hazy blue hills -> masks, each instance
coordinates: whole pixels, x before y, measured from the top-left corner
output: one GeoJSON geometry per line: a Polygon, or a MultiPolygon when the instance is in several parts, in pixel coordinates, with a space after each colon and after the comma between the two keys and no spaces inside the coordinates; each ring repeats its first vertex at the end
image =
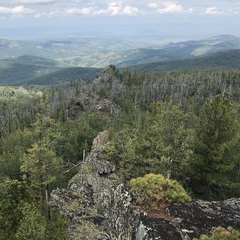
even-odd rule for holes
{"type": "Polygon", "coordinates": [[[202,56],[206,56],[207,55],[225,50],[240,49],[240,38],[230,35],[221,35],[198,41],[190,41],[174,43],[170,43],[159,49],[140,49],[136,52],[132,54],[130,59],[126,61],[117,64],[118,67],[123,67],[144,64],[149,63],[170,61],[186,59],[202,56]]]}
{"type": "Polygon", "coordinates": [[[18,40],[0,39],[0,50],[1,52],[0,59],[4,59],[14,57],[18,57],[24,55],[32,55],[41,57],[45,58],[56,59],[65,59],[71,63],[72,58],[88,56],[96,53],[100,53],[126,51],[136,48],[140,48],[152,46],[152,44],[141,42],[134,42],[118,39],[107,39],[85,38],[68,38],[64,39],[60,39],[38,40],[18,40]]]}
{"type": "Polygon", "coordinates": [[[139,72],[143,71],[150,72],[166,71],[177,70],[198,70],[205,69],[203,70],[225,69],[231,69],[240,70],[240,50],[239,49],[235,50],[227,50],[211,54],[204,56],[191,58],[182,60],[170,61],[159,62],[147,64],[143,64],[130,67],[132,68],[139,72]]]}
{"type": "MultiPolygon", "coordinates": [[[[142,71],[153,72],[159,71],[209,69],[240,69],[240,38],[230,35],[222,35],[197,41],[190,41],[154,46],[144,47],[132,49],[133,43],[118,41],[114,44],[114,40],[80,39],[78,41],[69,39],[67,40],[52,40],[41,42],[2,40],[0,38],[0,50],[4,52],[10,50],[16,53],[24,52],[28,53],[31,49],[35,48],[37,52],[51,56],[51,58],[35,56],[24,54],[22,56],[12,57],[0,60],[0,85],[11,85],[36,84],[46,85],[59,84],[65,82],[73,82],[81,79],[85,81],[91,81],[100,73],[103,67],[112,64],[116,65],[120,69],[130,67],[140,72],[142,71]],[[60,55],[61,51],[70,55],[65,58],[54,58],[60,55]],[[81,49],[85,49],[80,56],[70,54],[79,53],[79,44],[82,44],[81,49]],[[107,51],[102,51],[105,46],[107,51]],[[119,47],[118,52],[115,46],[119,47]]],[[[135,46],[145,46],[142,42],[135,46]]]]}
{"type": "Polygon", "coordinates": [[[101,69],[75,67],[64,65],[54,60],[33,56],[26,55],[28,56],[24,56],[8,59],[0,60],[0,85],[9,85],[34,84],[38,84],[47,85],[56,84],[69,81],[75,81],[81,79],[87,81],[94,79],[99,73],[101,69]]]}
{"type": "Polygon", "coordinates": [[[97,67],[103,67],[110,64],[113,64],[121,68],[129,66],[144,64],[149,63],[169,61],[177,60],[186,59],[193,57],[202,56],[212,53],[218,52],[224,50],[236,49],[240,49],[240,38],[230,35],[221,35],[197,41],[190,41],[173,43],[151,46],[144,47],[131,49],[124,51],[119,49],[118,51],[110,51],[106,49],[105,51],[98,51],[91,54],[75,56],[67,58],[58,59],[64,63],[71,64],[77,66],[90,67],[88,66],[97,67]]]}
{"type": "Polygon", "coordinates": [[[76,67],[86,67],[103,68],[109,64],[113,64],[119,67],[124,67],[149,63],[179,60],[206,55],[224,50],[240,49],[240,38],[232,35],[220,35],[209,38],[193,41],[162,43],[161,41],[153,43],[154,42],[134,42],[118,39],[77,38],[55,39],[37,41],[35,40],[29,40],[25,41],[0,39],[0,48],[1,54],[0,59],[4,59],[14,57],[18,57],[24,55],[32,55],[55,60],[76,67]]]}

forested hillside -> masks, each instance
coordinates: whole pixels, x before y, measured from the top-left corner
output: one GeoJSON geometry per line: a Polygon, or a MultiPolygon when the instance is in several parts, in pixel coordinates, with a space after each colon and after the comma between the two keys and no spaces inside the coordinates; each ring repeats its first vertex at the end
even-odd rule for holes
{"type": "Polygon", "coordinates": [[[73,82],[78,80],[82,80],[89,81],[95,78],[101,71],[101,69],[91,68],[71,67],[73,66],[66,65],[54,60],[38,57],[29,55],[25,55],[20,57],[15,58],[11,58],[0,60],[0,85],[10,86],[17,85],[29,84],[42,85],[48,85],[61,84],[68,81],[73,82]]]}
{"type": "Polygon", "coordinates": [[[67,181],[76,174],[79,165],[90,151],[92,140],[99,132],[107,129],[110,133],[110,140],[101,157],[117,166],[117,171],[120,181],[127,183],[133,179],[150,174],[161,174],[165,179],[177,180],[191,198],[217,200],[240,196],[240,98],[240,70],[205,70],[160,72],[156,73],[137,72],[127,69],[121,71],[110,65],[93,82],[87,82],[82,80],[51,86],[25,86],[20,95],[16,95],[16,88],[9,87],[1,89],[0,120],[0,239],[67,239],[67,219],[49,209],[50,192],[58,187],[67,186],[67,181]]]}
{"type": "Polygon", "coordinates": [[[240,50],[236,49],[237,50],[226,50],[218,52],[219,53],[210,54],[206,56],[194,57],[182,60],[156,62],[154,63],[131,66],[132,69],[134,69],[139,72],[143,71],[152,72],[164,71],[183,70],[189,71],[196,70],[211,70],[232,69],[239,70],[240,68],[240,50]]]}

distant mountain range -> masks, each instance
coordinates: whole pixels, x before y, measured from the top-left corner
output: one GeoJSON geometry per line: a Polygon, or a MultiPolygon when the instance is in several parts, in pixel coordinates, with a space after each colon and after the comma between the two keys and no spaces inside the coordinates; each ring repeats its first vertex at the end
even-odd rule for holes
{"type": "MultiPolygon", "coordinates": [[[[48,85],[57,84],[68,81],[73,82],[81,79],[87,81],[93,80],[102,70],[102,68],[110,64],[116,65],[120,70],[129,67],[139,72],[143,71],[150,72],[177,70],[223,69],[235,69],[240,70],[240,38],[229,35],[222,35],[198,41],[192,41],[166,44],[158,47],[154,46],[147,48],[132,49],[127,51],[121,51],[120,49],[130,48],[133,46],[127,45],[120,41],[115,43],[120,47],[119,51],[105,52],[95,50],[102,48],[97,41],[90,41],[88,48],[86,43],[83,45],[89,53],[81,57],[72,56],[65,58],[54,58],[54,56],[61,53],[50,55],[61,48],[69,48],[68,54],[73,53],[72,42],[64,41],[49,41],[42,45],[42,49],[38,51],[43,55],[47,52],[52,58],[40,57],[39,56],[27,55],[12,57],[0,60],[0,85],[10,85],[35,84],[48,85]],[[86,66],[100,66],[98,67],[88,67],[86,66]],[[87,65],[84,67],[79,67],[83,65],[87,65]]],[[[27,42],[21,42],[20,46],[18,41],[6,41],[0,40],[0,49],[6,52],[11,51],[16,54],[24,53],[28,53],[34,44],[32,43],[27,46],[27,42]]],[[[106,44],[111,42],[106,40],[106,44]]],[[[109,49],[110,45],[105,47],[109,49]]]]}
{"type": "Polygon", "coordinates": [[[110,64],[114,64],[118,67],[122,67],[159,62],[178,60],[193,58],[197,56],[204,56],[211,53],[215,53],[223,50],[240,49],[240,38],[232,35],[221,35],[196,41],[190,41],[174,43],[168,43],[164,44],[156,43],[133,42],[117,39],[96,39],[92,38],[70,39],[72,38],[56,40],[36,41],[23,41],[0,39],[0,48],[1,54],[0,59],[4,59],[12,57],[18,57],[24,55],[33,55],[45,58],[53,59],[63,63],[77,67],[87,67],[102,68],[110,64]]]}
{"type": "Polygon", "coordinates": [[[191,41],[175,43],[171,43],[165,46],[160,49],[141,49],[136,53],[131,55],[131,59],[127,61],[117,64],[117,66],[122,67],[130,66],[149,63],[171,61],[176,60],[180,60],[198,57],[202,56],[206,56],[212,53],[221,52],[219,51],[227,50],[240,49],[240,38],[230,35],[221,35],[198,41],[191,41]]]}

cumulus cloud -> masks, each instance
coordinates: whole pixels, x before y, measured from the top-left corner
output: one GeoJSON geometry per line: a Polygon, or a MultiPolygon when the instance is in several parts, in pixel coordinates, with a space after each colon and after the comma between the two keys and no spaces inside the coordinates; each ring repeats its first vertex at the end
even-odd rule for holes
{"type": "Polygon", "coordinates": [[[14,7],[13,8],[5,7],[0,6],[0,13],[7,14],[24,14],[33,13],[34,11],[32,9],[26,8],[22,5],[14,7]]]}
{"type": "Polygon", "coordinates": [[[94,6],[92,5],[88,7],[81,7],[83,8],[75,7],[71,8],[65,11],[66,14],[69,15],[113,15],[111,16],[120,15],[134,15],[138,13],[139,12],[138,8],[133,6],[127,5],[124,6],[121,1],[116,1],[108,3],[105,7],[103,6],[94,6]]]}
{"type": "Polygon", "coordinates": [[[139,11],[137,7],[127,6],[126,6],[123,11],[123,14],[130,15],[134,15],[138,13],[139,11]]]}
{"type": "Polygon", "coordinates": [[[172,2],[168,2],[160,3],[152,2],[147,5],[149,9],[150,8],[155,9],[158,13],[162,14],[169,13],[179,13],[184,11],[183,7],[180,5],[176,3],[172,2]]]}
{"type": "Polygon", "coordinates": [[[95,11],[94,14],[97,15],[134,15],[138,13],[139,11],[137,7],[132,6],[128,5],[124,6],[121,1],[116,1],[108,3],[107,7],[105,8],[100,9],[95,11]]]}
{"type": "Polygon", "coordinates": [[[91,14],[93,12],[93,8],[91,7],[87,7],[81,8],[73,7],[75,8],[71,8],[66,11],[67,14],[74,15],[76,14],[87,15],[91,14]]]}
{"type": "Polygon", "coordinates": [[[121,5],[122,5],[121,1],[119,2],[112,2],[108,4],[107,12],[108,12],[112,15],[116,15],[120,13],[121,9],[121,5]]]}
{"type": "Polygon", "coordinates": [[[142,1],[131,0],[58,0],[1,0],[0,13],[17,14],[16,12],[20,12],[20,14],[32,13],[37,18],[49,16],[54,17],[60,17],[78,15],[103,15],[112,16],[148,14],[184,14],[192,14],[193,12],[197,15],[200,15],[204,13],[210,15],[237,14],[237,10],[233,11],[229,10],[230,8],[234,9],[238,9],[235,2],[235,7],[229,5],[216,5],[212,2],[210,3],[205,0],[202,2],[195,0],[191,1],[175,0],[140,0],[142,1]],[[32,9],[27,8],[31,3],[32,9]],[[211,7],[215,5],[219,7],[211,7]],[[13,5],[15,2],[16,6],[13,5]]]}
{"type": "Polygon", "coordinates": [[[46,4],[55,2],[55,0],[17,0],[14,2],[18,3],[23,4],[46,4]]]}

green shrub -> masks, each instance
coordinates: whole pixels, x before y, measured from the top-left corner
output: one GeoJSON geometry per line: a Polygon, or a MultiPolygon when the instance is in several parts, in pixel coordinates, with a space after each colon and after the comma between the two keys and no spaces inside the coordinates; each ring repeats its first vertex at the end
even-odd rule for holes
{"type": "Polygon", "coordinates": [[[176,180],[166,179],[163,175],[159,174],[158,175],[154,174],[148,174],[143,177],[138,178],[130,180],[130,185],[132,193],[136,195],[137,199],[137,203],[141,205],[147,205],[151,207],[156,207],[156,205],[163,203],[178,202],[182,202],[191,201],[191,198],[180,184],[176,180]]]}
{"type": "Polygon", "coordinates": [[[110,161],[114,161],[117,157],[118,153],[116,148],[114,147],[116,146],[110,145],[106,145],[104,149],[104,151],[102,155],[99,157],[103,160],[110,161]]]}
{"type": "MultiPolygon", "coordinates": [[[[215,228],[211,237],[209,237],[206,235],[201,235],[199,239],[200,240],[239,240],[240,238],[240,232],[236,230],[231,227],[228,227],[227,229],[220,227],[216,227],[218,228],[215,228]]],[[[194,238],[193,240],[199,240],[195,238],[194,238]]]]}

